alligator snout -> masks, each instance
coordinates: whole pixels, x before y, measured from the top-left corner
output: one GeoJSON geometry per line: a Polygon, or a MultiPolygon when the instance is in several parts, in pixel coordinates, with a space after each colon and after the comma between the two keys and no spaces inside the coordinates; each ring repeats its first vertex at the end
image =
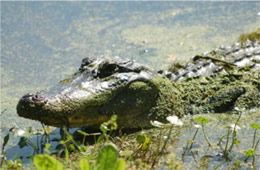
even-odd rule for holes
{"type": "Polygon", "coordinates": [[[36,120],[38,120],[37,117],[39,116],[40,112],[41,109],[46,105],[47,101],[47,99],[43,97],[43,96],[38,93],[32,94],[33,93],[29,93],[21,97],[18,103],[17,108],[17,112],[19,116],[36,120]]]}

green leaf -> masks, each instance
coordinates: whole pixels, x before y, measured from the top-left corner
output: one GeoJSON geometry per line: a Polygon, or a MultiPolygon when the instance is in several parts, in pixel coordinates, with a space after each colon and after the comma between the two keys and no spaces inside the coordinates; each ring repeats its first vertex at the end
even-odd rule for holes
{"type": "Polygon", "coordinates": [[[73,141],[73,136],[71,134],[67,134],[67,141],[73,141]]]}
{"type": "Polygon", "coordinates": [[[251,125],[250,123],[250,127],[255,129],[260,130],[260,125],[257,123],[252,123],[251,125]]]}
{"type": "Polygon", "coordinates": [[[60,144],[64,145],[65,143],[65,141],[64,140],[60,140],[60,144]]]}
{"type": "Polygon", "coordinates": [[[136,138],[136,140],[139,144],[143,144],[145,142],[145,138],[147,138],[145,134],[138,134],[136,138]]]}
{"type": "Polygon", "coordinates": [[[116,165],[116,166],[115,170],[125,170],[125,164],[126,164],[124,159],[120,158],[122,159],[119,159],[116,165]]]}
{"type": "Polygon", "coordinates": [[[117,161],[118,155],[118,150],[116,146],[114,144],[110,143],[111,144],[107,144],[103,147],[101,149],[99,152],[98,156],[97,165],[97,169],[100,170],[114,170],[117,161]]]}
{"type": "Polygon", "coordinates": [[[106,134],[106,132],[110,129],[105,125],[104,124],[104,123],[100,125],[100,130],[103,131],[101,132],[106,134]]]}
{"type": "Polygon", "coordinates": [[[69,147],[70,151],[75,151],[76,149],[74,145],[73,144],[69,144],[69,147]]]}
{"type": "Polygon", "coordinates": [[[39,154],[34,157],[33,161],[38,170],[63,170],[63,165],[58,161],[54,158],[48,155],[44,154],[39,154]]]}
{"type": "Polygon", "coordinates": [[[205,124],[209,122],[210,121],[206,118],[202,116],[198,116],[200,117],[197,117],[193,120],[201,124],[205,124]]]}
{"type": "Polygon", "coordinates": [[[236,144],[240,144],[240,140],[235,139],[234,142],[236,144]]]}
{"type": "Polygon", "coordinates": [[[142,150],[147,150],[148,149],[150,145],[150,140],[151,142],[150,138],[146,137],[148,138],[145,138],[145,141],[142,145],[142,150]]]}
{"type": "Polygon", "coordinates": [[[80,162],[80,170],[89,170],[90,168],[89,169],[89,164],[87,160],[85,159],[81,159],[80,162]]]}
{"type": "Polygon", "coordinates": [[[110,120],[110,127],[111,125],[110,130],[116,130],[117,128],[117,121],[116,123],[117,119],[117,115],[112,115],[111,119],[110,120]]]}
{"type": "Polygon", "coordinates": [[[138,134],[138,137],[137,135],[136,139],[139,144],[142,144],[142,150],[144,150],[148,149],[148,148],[150,144],[150,140],[151,142],[150,138],[149,138],[144,134],[138,134]]]}
{"type": "Polygon", "coordinates": [[[234,141],[235,144],[240,144],[240,140],[236,139],[234,141]]]}
{"type": "Polygon", "coordinates": [[[249,149],[245,151],[244,150],[244,155],[247,156],[254,156],[255,154],[255,150],[251,148],[252,149],[249,149]]]}
{"type": "Polygon", "coordinates": [[[102,132],[106,134],[107,131],[112,131],[117,129],[117,124],[116,119],[117,121],[117,115],[112,115],[110,119],[109,121],[108,119],[108,121],[101,124],[100,129],[102,132]]]}

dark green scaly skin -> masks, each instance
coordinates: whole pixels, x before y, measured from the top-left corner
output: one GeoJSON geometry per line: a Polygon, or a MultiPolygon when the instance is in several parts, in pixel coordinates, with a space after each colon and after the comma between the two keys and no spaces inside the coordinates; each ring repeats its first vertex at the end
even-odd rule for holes
{"type": "Polygon", "coordinates": [[[87,58],[83,60],[79,71],[70,78],[63,80],[56,86],[48,91],[32,94],[28,94],[22,97],[17,106],[17,111],[20,116],[39,121],[48,125],[60,127],[66,126],[71,127],[76,127],[99,128],[101,123],[108,120],[114,114],[118,115],[118,119],[117,123],[120,128],[147,128],[151,127],[150,120],[157,120],[166,123],[166,116],[175,115],[181,117],[186,114],[190,114],[228,112],[237,109],[246,109],[246,110],[260,106],[260,97],[259,93],[260,89],[260,42],[247,42],[243,47],[236,43],[231,47],[221,47],[217,49],[199,56],[195,56],[187,65],[177,68],[173,68],[174,72],[162,71],[157,72],[152,70],[145,66],[130,60],[124,60],[117,58],[111,59],[103,56],[96,58],[87,58]]]}

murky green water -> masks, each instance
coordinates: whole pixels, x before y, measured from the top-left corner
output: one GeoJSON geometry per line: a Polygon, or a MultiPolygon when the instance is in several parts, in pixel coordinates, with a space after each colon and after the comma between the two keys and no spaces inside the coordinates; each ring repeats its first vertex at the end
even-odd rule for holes
{"type": "Polygon", "coordinates": [[[23,128],[29,126],[40,127],[39,123],[17,117],[15,106],[23,94],[51,87],[60,80],[76,71],[80,65],[81,59],[87,56],[107,55],[134,59],[157,69],[164,68],[172,61],[183,61],[195,55],[212,49],[222,44],[228,45],[236,40],[239,34],[255,30],[260,25],[259,2],[1,2],[1,121],[1,139],[9,127],[23,128]]]}

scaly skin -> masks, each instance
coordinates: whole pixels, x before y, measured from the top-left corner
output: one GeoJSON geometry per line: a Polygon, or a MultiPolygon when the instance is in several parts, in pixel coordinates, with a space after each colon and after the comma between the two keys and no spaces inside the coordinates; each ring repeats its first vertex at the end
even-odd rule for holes
{"type": "Polygon", "coordinates": [[[124,60],[117,58],[111,59],[103,56],[96,58],[89,58],[83,59],[82,64],[78,72],[71,77],[62,81],[56,86],[48,91],[34,94],[28,94],[22,97],[17,106],[17,111],[20,116],[39,121],[45,124],[60,127],[66,126],[71,127],[76,127],[99,128],[101,123],[108,120],[114,114],[118,115],[118,119],[117,123],[120,128],[147,128],[151,127],[150,121],[155,120],[165,122],[168,115],[176,115],[181,117],[185,114],[193,114],[213,112],[223,112],[232,111],[235,107],[239,109],[249,109],[260,106],[260,97],[259,93],[260,89],[260,42],[248,42],[242,48],[238,43],[228,48],[222,47],[200,56],[195,56],[186,66],[176,69],[171,69],[176,72],[162,71],[156,72],[143,65],[130,60],[124,60]]]}

